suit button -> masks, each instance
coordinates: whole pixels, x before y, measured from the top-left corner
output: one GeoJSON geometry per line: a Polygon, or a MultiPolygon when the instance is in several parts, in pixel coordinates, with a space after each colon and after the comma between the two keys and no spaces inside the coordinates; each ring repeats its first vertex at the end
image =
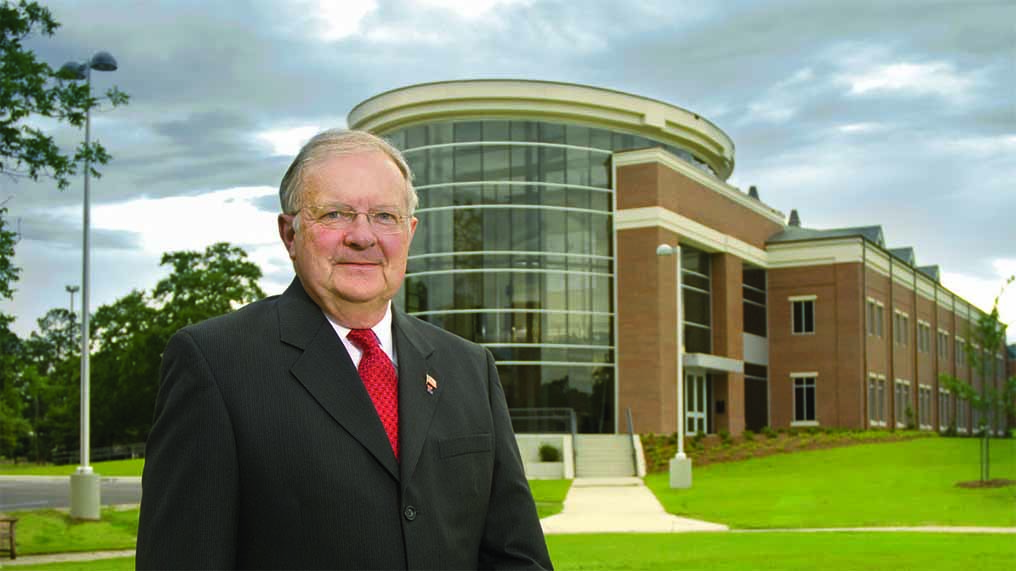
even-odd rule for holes
{"type": "Polygon", "coordinates": [[[404,517],[409,521],[413,521],[417,516],[417,512],[416,508],[410,505],[410,506],[405,507],[404,512],[404,517]]]}

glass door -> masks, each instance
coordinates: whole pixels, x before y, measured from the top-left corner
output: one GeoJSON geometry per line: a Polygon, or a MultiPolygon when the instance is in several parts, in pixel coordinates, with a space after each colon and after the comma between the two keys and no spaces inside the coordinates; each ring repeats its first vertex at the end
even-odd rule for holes
{"type": "Polygon", "coordinates": [[[686,407],[686,431],[689,436],[707,432],[707,378],[705,373],[701,371],[690,371],[686,373],[685,384],[686,393],[685,397],[686,407]]]}

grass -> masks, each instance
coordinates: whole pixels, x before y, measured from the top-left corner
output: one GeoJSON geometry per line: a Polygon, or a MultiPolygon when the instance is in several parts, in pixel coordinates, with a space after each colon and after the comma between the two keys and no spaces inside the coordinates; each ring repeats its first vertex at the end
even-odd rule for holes
{"type": "Polygon", "coordinates": [[[571,485],[571,480],[530,480],[529,484],[535,500],[539,517],[542,518],[559,513],[563,510],[563,502],[571,485]]]}
{"type": "MultiPolygon", "coordinates": [[[[0,464],[0,475],[10,475],[69,476],[77,469],[77,465],[0,464]]],[[[118,460],[92,463],[94,471],[104,477],[119,476],[117,477],[141,476],[145,459],[134,459],[132,460],[118,460]]]]}
{"type": "Polygon", "coordinates": [[[19,555],[68,552],[131,549],[135,547],[138,524],[139,509],[118,510],[113,508],[103,508],[100,522],[82,522],[72,520],[66,512],[54,510],[45,510],[23,511],[12,514],[19,518],[16,530],[19,555]]]}
{"type": "MultiPolygon", "coordinates": [[[[552,560],[559,571],[627,570],[650,571],[690,570],[728,571],[750,569],[755,570],[850,571],[893,569],[919,569],[926,571],[973,569],[980,571],[1009,571],[1016,560],[1016,543],[1009,535],[969,534],[868,533],[768,533],[621,534],[561,535],[547,537],[552,560]]],[[[130,557],[89,562],[18,566],[25,571],[47,570],[58,571],[126,571],[134,568],[134,559],[130,557]]]]}
{"type": "MultiPolygon", "coordinates": [[[[669,513],[717,522],[740,528],[796,528],[821,527],[958,525],[989,526],[1016,526],[1016,486],[985,489],[965,489],[954,486],[958,482],[978,479],[978,440],[963,438],[931,438],[771,456],[739,462],[713,464],[695,470],[691,490],[670,490],[667,473],[647,476],[646,482],[669,513]]],[[[992,478],[1016,479],[1016,439],[992,440],[992,478]]]]}

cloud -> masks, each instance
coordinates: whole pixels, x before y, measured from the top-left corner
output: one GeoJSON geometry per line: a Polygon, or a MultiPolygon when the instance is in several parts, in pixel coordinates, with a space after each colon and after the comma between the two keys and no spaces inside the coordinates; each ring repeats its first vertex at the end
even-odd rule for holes
{"type": "Polygon", "coordinates": [[[954,64],[943,62],[915,63],[902,62],[878,66],[854,73],[844,73],[838,80],[848,86],[850,95],[860,96],[882,92],[895,93],[912,96],[935,95],[950,99],[962,98],[967,95],[976,82],[956,72],[954,64]]]}
{"type": "Polygon", "coordinates": [[[322,129],[317,125],[304,126],[276,129],[261,132],[256,135],[258,139],[269,144],[271,147],[274,155],[292,157],[299,153],[300,148],[312,137],[322,129]]]}
{"type": "MultiPolygon", "coordinates": [[[[996,258],[991,261],[992,275],[978,275],[942,270],[942,283],[951,290],[985,312],[991,311],[996,297],[1000,294],[1001,289],[1007,279],[1011,276],[1016,275],[1016,258],[996,258]]],[[[1009,325],[1008,334],[1008,339],[1010,343],[1016,342],[1016,283],[1003,290],[999,302],[999,314],[1001,322],[1009,325]]]]}
{"type": "Polygon", "coordinates": [[[340,2],[329,0],[312,0],[308,2],[304,2],[300,4],[308,4],[307,8],[315,12],[317,22],[316,31],[319,38],[325,41],[334,41],[343,39],[358,33],[362,22],[367,15],[375,11],[378,5],[376,0],[344,0],[340,2]]]}

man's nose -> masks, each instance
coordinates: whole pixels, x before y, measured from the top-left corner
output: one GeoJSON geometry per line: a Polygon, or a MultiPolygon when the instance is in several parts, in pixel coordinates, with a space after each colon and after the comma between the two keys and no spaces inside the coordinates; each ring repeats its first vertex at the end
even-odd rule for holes
{"type": "Polygon", "coordinates": [[[365,249],[375,245],[377,238],[369,221],[368,215],[357,216],[357,217],[347,229],[343,241],[348,246],[360,249],[365,249]]]}

